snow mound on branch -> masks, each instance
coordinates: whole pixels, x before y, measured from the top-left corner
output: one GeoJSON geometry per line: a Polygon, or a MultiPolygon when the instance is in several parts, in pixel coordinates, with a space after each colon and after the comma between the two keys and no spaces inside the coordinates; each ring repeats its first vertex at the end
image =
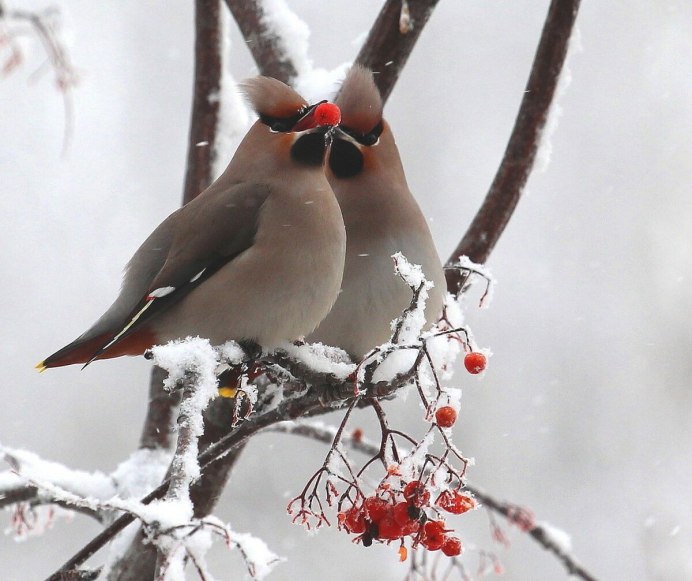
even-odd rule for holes
{"type": "Polygon", "coordinates": [[[111,475],[112,480],[116,483],[119,496],[126,498],[144,496],[160,484],[166,473],[172,457],[172,451],[160,449],[140,449],[131,454],[129,458],[118,465],[111,475]]]}
{"type": "Polygon", "coordinates": [[[307,365],[312,369],[321,373],[331,373],[341,380],[345,379],[356,369],[356,365],[352,363],[347,353],[340,348],[328,346],[320,343],[299,345],[288,344],[282,348],[294,359],[307,365]]]}
{"type": "Polygon", "coordinates": [[[231,532],[232,541],[238,545],[245,558],[249,568],[251,567],[254,578],[260,580],[266,578],[277,564],[285,561],[286,559],[278,556],[271,551],[263,540],[248,533],[237,533],[231,532]]]}
{"type": "Polygon", "coordinates": [[[28,482],[49,482],[63,489],[75,492],[81,496],[100,498],[108,498],[116,493],[113,483],[109,476],[99,471],[91,472],[71,469],[60,463],[44,460],[34,453],[26,450],[7,448],[0,446],[0,455],[11,467],[16,472],[0,474],[0,490],[28,482]]]}
{"type": "Polygon", "coordinates": [[[568,533],[546,521],[542,521],[537,523],[536,523],[545,533],[549,541],[563,553],[569,553],[572,549],[572,541],[570,536],[568,533]]]}

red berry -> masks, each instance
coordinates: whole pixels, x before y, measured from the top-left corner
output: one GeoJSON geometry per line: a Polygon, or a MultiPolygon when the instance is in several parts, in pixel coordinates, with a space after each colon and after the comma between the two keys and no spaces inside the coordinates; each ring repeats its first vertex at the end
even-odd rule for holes
{"type": "Polygon", "coordinates": [[[476,507],[476,501],[471,497],[463,495],[456,491],[451,491],[443,491],[438,497],[435,504],[444,510],[453,514],[462,514],[476,507]]]}
{"type": "Polygon", "coordinates": [[[394,506],[393,511],[392,511],[395,522],[402,526],[406,525],[412,521],[409,512],[409,507],[410,505],[406,502],[400,502],[394,506]]]}
{"type": "Polygon", "coordinates": [[[403,494],[408,503],[419,508],[428,505],[430,498],[430,494],[425,487],[420,481],[417,480],[407,483],[404,489],[403,494]]]}
{"type": "Polygon", "coordinates": [[[453,407],[449,406],[443,406],[436,411],[435,418],[438,425],[443,428],[448,428],[454,425],[456,421],[457,417],[457,412],[453,407]]]}
{"type": "Polygon", "coordinates": [[[362,508],[353,506],[345,512],[339,514],[339,520],[349,533],[359,534],[365,532],[366,528],[366,522],[363,513],[362,508]]]}
{"type": "Polygon", "coordinates": [[[486,356],[482,353],[478,352],[471,352],[465,355],[464,362],[465,367],[469,373],[473,374],[477,374],[485,370],[487,364],[487,360],[486,356]]]}
{"type": "Polygon", "coordinates": [[[332,103],[321,103],[314,109],[314,117],[316,124],[321,126],[328,125],[333,126],[338,125],[341,119],[341,115],[339,107],[332,103]]]}
{"type": "Polygon", "coordinates": [[[385,540],[393,540],[401,538],[403,534],[402,526],[395,522],[395,521],[391,516],[387,516],[378,523],[378,538],[385,540]]]}
{"type": "Polygon", "coordinates": [[[447,537],[444,542],[441,548],[442,552],[447,556],[451,557],[454,556],[458,556],[462,551],[462,546],[461,542],[458,538],[454,537],[447,537]]]}
{"type": "Polygon", "coordinates": [[[391,509],[387,502],[378,497],[367,497],[364,502],[364,507],[369,520],[374,523],[378,523],[387,516],[391,509]]]}
{"type": "Polygon", "coordinates": [[[423,533],[421,543],[425,548],[431,551],[439,550],[443,545],[446,539],[443,521],[427,521],[423,528],[423,533]]]}

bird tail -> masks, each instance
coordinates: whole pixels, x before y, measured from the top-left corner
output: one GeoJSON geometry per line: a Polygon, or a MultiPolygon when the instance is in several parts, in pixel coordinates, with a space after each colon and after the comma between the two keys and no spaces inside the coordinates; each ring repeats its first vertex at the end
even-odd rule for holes
{"type": "Polygon", "coordinates": [[[46,369],[76,364],[87,364],[96,359],[104,359],[128,355],[140,355],[154,344],[153,335],[143,330],[122,339],[101,353],[101,349],[111,341],[114,335],[110,332],[103,333],[94,337],[84,338],[79,338],[48,357],[35,366],[40,373],[46,369]]]}

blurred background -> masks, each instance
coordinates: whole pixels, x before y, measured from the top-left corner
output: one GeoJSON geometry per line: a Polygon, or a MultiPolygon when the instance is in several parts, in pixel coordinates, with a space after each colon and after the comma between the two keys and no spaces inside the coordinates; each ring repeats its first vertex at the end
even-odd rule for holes
{"type": "MultiPolygon", "coordinates": [[[[692,4],[685,0],[583,2],[566,72],[572,81],[558,101],[561,116],[550,140],[551,162],[531,176],[526,193],[488,265],[499,282],[491,308],[480,312],[470,300],[467,315],[478,343],[495,353],[482,380],[459,371],[450,384],[463,389],[462,410],[455,437],[463,452],[477,460],[469,479],[496,497],[531,507],[538,517],[570,533],[575,554],[600,579],[692,580],[692,291],[692,35],[692,4]]],[[[145,410],[150,363],[131,358],[36,374],[34,364],[81,333],[116,297],[122,267],[147,234],[180,203],[191,96],[193,25],[192,3],[179,0],[122,0],[108,5],[87,0],[56,1],[80,82],[73,95],[74,130],[66,156],[61,155],[65,119],[62,100],[37,40],[23,41],[27,61],[0,81],[1,269],[1,358],[5,365],[0,410],[0,442],[79,469],[110,471],[136,447],[145,410]]],[[[518,2],[443,0],[435,11],[386,107],[414,193],[424,209],[443,260],[449,256],[484,196],[500,160],[514,120],[547,9],[548,0],[518,2]]],[[[403,579],[408,565],[398,563],[394,547],[353,545],[345,534],[329,530],[314,536],[291,524],[284,507],[324,459],[325,446],[295,437],[261,435],[251,442],[216,513],[236,530],[254,533],[288,561],[276,568],[273,579],[403,579]]],[[[310,27],[313,64],[330,69],[353,59],[381,4],[367,0],[321,3],[293,0],[289,4],[310,27]]],[[[18,544],[8,535],[0,538],[3,580],[39,579],[51,572],[99,529],[79,515],[72,523],[61,521],[41,538],[18,544]]],[[[516,530],[507,529],[513,544],[508,550],[490,540],[487,516],[480,510],[457,521],[473,572],[478,555],[471,547],[494,551],[505,566],[505,580],[563,579],[567,574],[554,558],[516,530]]],[[[231,25],[231,71],[237,80],[257,72],[235,26],[231,25]]],[[[392,421],[411,431],[421,424],[421,411],[413,397],[390,405],[392,421]]],[[[219,579],[235,578],[244,571],[240,557],[220,548],[212,555],[212,570],[219,579]]],[[[45,9],[46,0],[9,0],[7,8],[45,9]]],[[[356,419],[373,436],[369,415],[356,419]]]]}

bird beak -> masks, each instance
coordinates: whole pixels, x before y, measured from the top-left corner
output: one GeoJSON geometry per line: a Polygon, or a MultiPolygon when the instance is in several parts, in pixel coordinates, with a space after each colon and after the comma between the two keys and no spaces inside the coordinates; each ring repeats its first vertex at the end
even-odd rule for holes
{"type": "Polygon", "coordinates": [[[356,139],[352,137],[352,136],[341,128],[341,126],[335,126],[330,130],[333,137],[333,139],[339,139],[353,143],[355,145],[359,145],[356,139]]]}
{"type": "Polygon", "coordinates": [[[297,122],[292,129],[292,132],[300,132],[321,127],[325,127],[332,128],[340,123],[341,119],[341,113],[338,106],[327,101],[323,101],[308,108],[306,112],[297,122]]]}

